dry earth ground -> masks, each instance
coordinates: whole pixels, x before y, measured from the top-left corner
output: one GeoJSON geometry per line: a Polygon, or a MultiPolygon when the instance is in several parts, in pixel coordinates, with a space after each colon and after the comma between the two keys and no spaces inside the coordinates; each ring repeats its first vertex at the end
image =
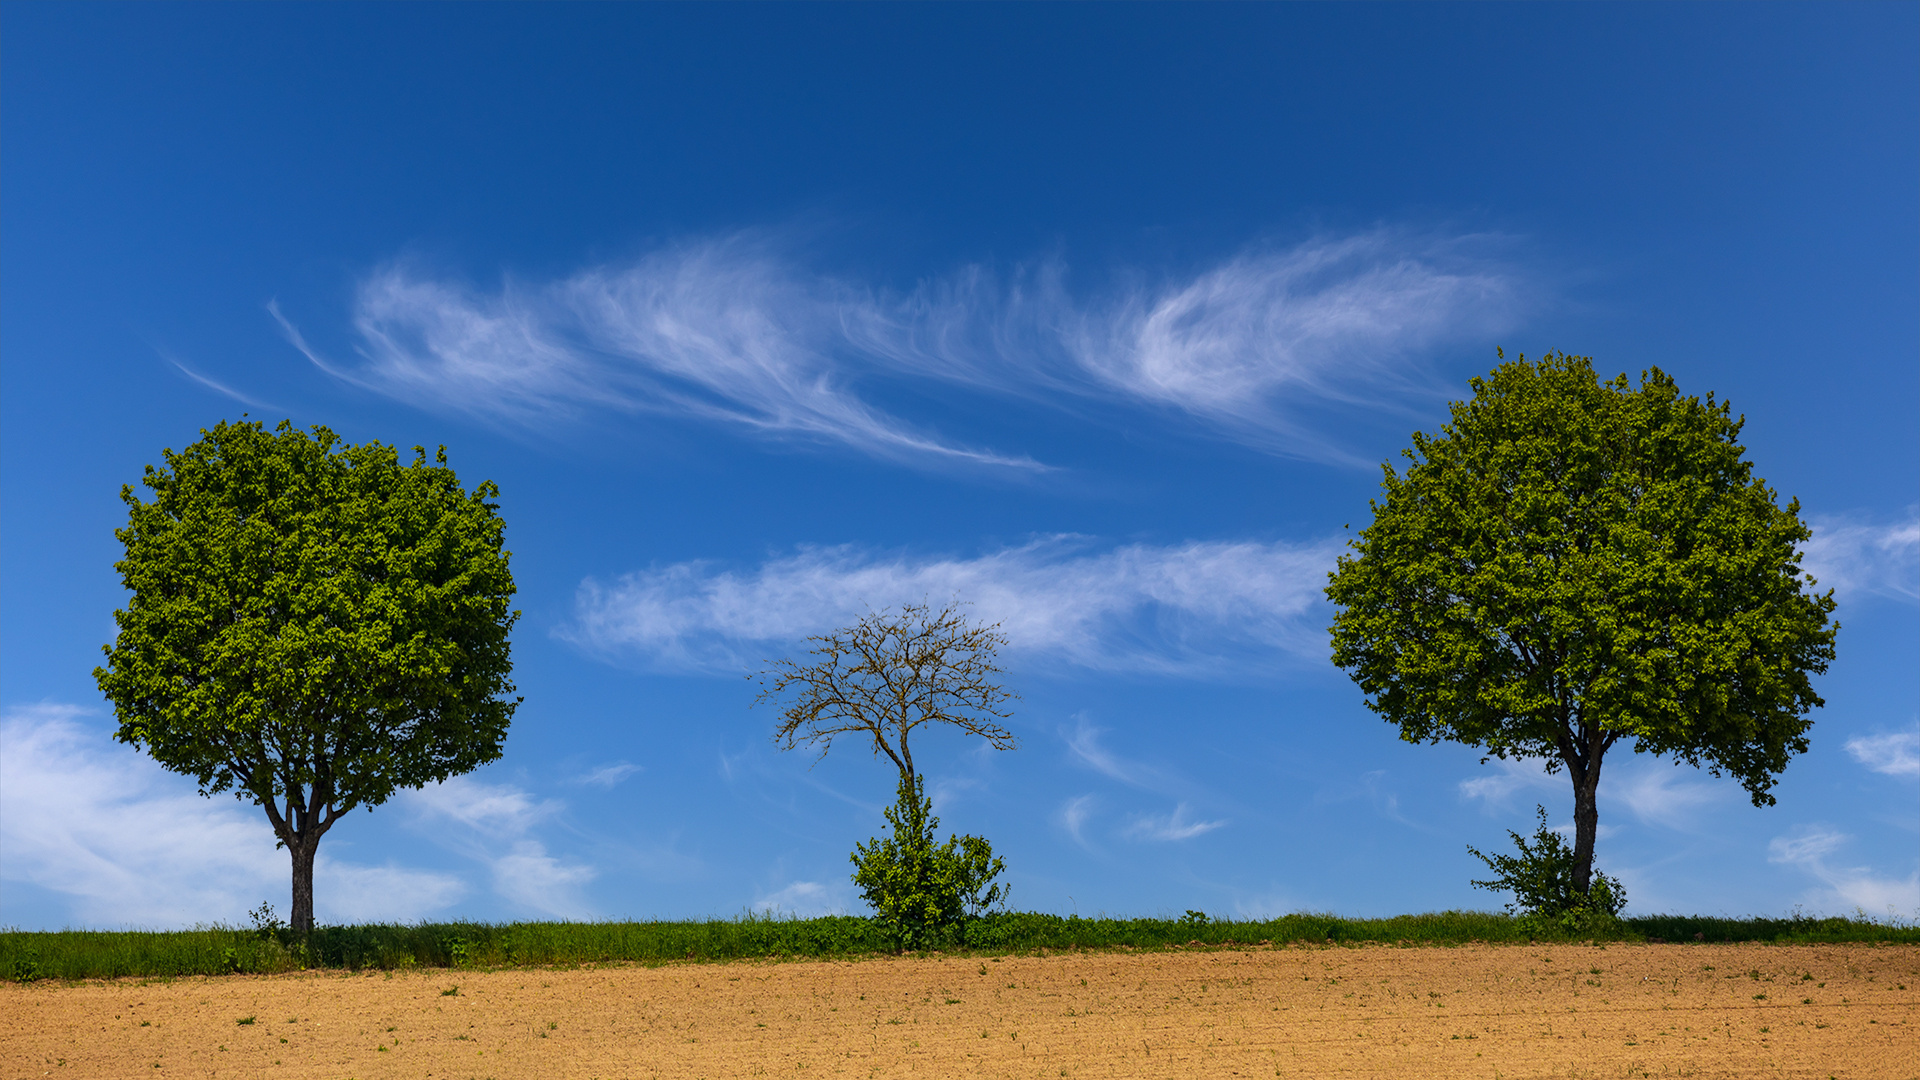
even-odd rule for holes
{"type": "Polygon", "coordinates": [[[484,972],[336,973],[0,986],[0,1068],[6,1077],[498,1078],[809,1077],[1787,1077],[1920,1077],[1920,946],[1614,946],[1294,947],[974,958],[896,958],[841,962],[751,962],[484,972]]]}

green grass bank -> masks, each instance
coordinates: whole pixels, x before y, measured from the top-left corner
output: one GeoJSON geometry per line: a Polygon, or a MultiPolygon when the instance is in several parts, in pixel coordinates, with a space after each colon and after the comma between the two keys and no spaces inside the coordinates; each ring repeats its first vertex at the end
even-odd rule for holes
{"type": "MultiPolygon", "coordinates": [[[[704,921],[369,924],[318,928],[304,943],[283,932],[217,926],[179,931],[0,931],[0,976],[13,980],[183,976],[321,969],[495,968],[807,957],[840,958],[893,953],[896,944],[874,920],[849,915],[803,919],[749,915],[704,921]]],[[[1497,913],[1455,911],[1375,919],[1299,914],[1264,920],[1082,918],[1020,912],[998,913],[973,920],[955,932],[948,950],[994,954],[1080,949],[1143,949],[1301,942],[1317,944],[1458,945],[1473,942],[1585,941],[1719,943],[1920,943],[1920,927],[1841,918],[1724,918],[1666,915],[1626,918],[1607,927],[1568,932],[1539,922],[1497,913]]]]}

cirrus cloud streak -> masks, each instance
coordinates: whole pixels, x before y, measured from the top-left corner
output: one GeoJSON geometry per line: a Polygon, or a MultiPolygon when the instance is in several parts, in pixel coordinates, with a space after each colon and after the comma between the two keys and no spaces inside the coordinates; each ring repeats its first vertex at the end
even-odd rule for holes
{"type": "Polygon", "coordinates": [[[667,670],[734,670],[757,665],[765,652],[852,622],[867,610],[956,597],[971,602],[973,618],[1000,626],[1009,639],[1010,660],[1045,658],[1091,669],[1193,674],[1267,670],[1286,660],[1325,658],[1323,583],[1340,547],[1333,539],[1307,543],[1196,542],[1167,546],[1136,544],[1102,550],[1085,537],[1054,536],[968,558],[885,555],[850,546],[805,549],[742,573],[691,561],[628,574],[608,584],[589,579],[579,588],[574,619],[560,635],[597,654],[667,670]]]}
{"type": "Polygon", "coordinates": [[[1394,409],[1425,390],[1418,363],[1435,348],[1508,330],[1534,302],[1491,236],[1436,237],[1381,229],[1246,252],[1190,275],[1075,296],[1059,262],[1020,266],[1004,276],[973,265],[901,293],[817,272],[790,255],[770,233],[749,233],[664,247],[622,264],[596,266],[544,283],[506,279],[495,289],[477,289],[399,262],[384,266],[360,282],[352,313],[354,364],[328,361],[273,307],[290,341],[327,373],[387,396],[529,429],[552,431],[597,415],[673,415],[770,436],[834,443],[887,459],[1032,470],[1044,467],[1027,456],[969,445],[884,405],[891,391],[937,384],[1065,406],[1073,400],[1178,412],[1228,437],[1273,453],[1340,461],[1348,456],[1305,416],[1329,408],[1394,409]]]}

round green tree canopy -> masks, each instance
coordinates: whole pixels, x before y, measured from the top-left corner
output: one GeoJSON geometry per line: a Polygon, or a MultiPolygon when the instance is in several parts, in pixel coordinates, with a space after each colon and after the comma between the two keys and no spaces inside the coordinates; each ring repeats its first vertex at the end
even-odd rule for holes
{"type": "Polygon", "coordinates": [[[1623,376],[1601,383],[1587,358],[1551,354],[1537,363],[1508,362],[1473,384],[1474,398],[1457,404],[1439,434],[1415,434],[1404,475],[1387,466],[1373,518],[1331,578],[1333,655],[1368,695],[1368,704],[1411,741],[1455,740],[1500,755],[1536,756],[1570,770],[1587,800],[1604,751],[1616,741],[1733,776],[1760,806],[1791,755],[1806,750],[1807,712],[1821,704],[1810,680],[1834,658],[1833,598],[1800,572],[1798,548],[1810,537],[1795,501],[1783,508],[1746,459],[1728,404],[1681,394],[1671,378],[1655,368],[1634,389],[1623,376]]]}
{"type": "Polygon", "coordinates": [[[358,804],[378,805],[399,788],[434,782],[497,758],[514,709],[509,656],[513,585],[492,483],[464,492],[441,451],[431,463],[421,447],[404,467],[393,448],[376,442],[346,446],[325,426],[301,432],[285,421],[269,434],[258,422],[222,423],[145,475],[150,502],[123,488],[130,519],[117,533],[126,550],[116,567],[131,594],[96,679],[117,710],[120,740],[143,747],[165,767],[197,777],[205,794],[236,788],[263,803],[284,844],[312,834],[358,804]]]}

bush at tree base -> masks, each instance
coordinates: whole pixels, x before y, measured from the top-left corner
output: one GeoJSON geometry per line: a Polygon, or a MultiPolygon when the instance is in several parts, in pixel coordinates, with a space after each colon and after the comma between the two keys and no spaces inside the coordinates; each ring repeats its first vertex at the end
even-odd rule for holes
{"type": "Polygon", "coordinates": [[[1511,913],[1517,907],[1523,921],[1571,932],[1611,926],[1626,903],[1626,893],[1619,881],[1595,870],[1585,894],[1575,888],[1576,855],[1561,834],[1548,828],[1545,807],[1536,806],[1539,822],[1532,844],[1518,833],[1508,830],[1520,854],[1488,856],[1469,844],[1468,851],[1487,864],[1497,875],[1491,880],[1472,880],[1474,887],[1513,893],[1516,902],[1506,908],[1511,913]]]}
{"type": "Polygon", "coordinates": [[[994,857],[988,840],[973,835],[952,835],[943,845],[933,842],[938,821],[924,792],[924,781],[919,776],[902,776],[895,805],[885,812],[891,834],[857,846],[850,858],[856,868],[852,878],[879,921],[904,948],[924,948],[951,940],[964,940],[963,926],[1007,898],[1008,886],[990,884],[1004,869],[1004,860],[994,857]]]}

